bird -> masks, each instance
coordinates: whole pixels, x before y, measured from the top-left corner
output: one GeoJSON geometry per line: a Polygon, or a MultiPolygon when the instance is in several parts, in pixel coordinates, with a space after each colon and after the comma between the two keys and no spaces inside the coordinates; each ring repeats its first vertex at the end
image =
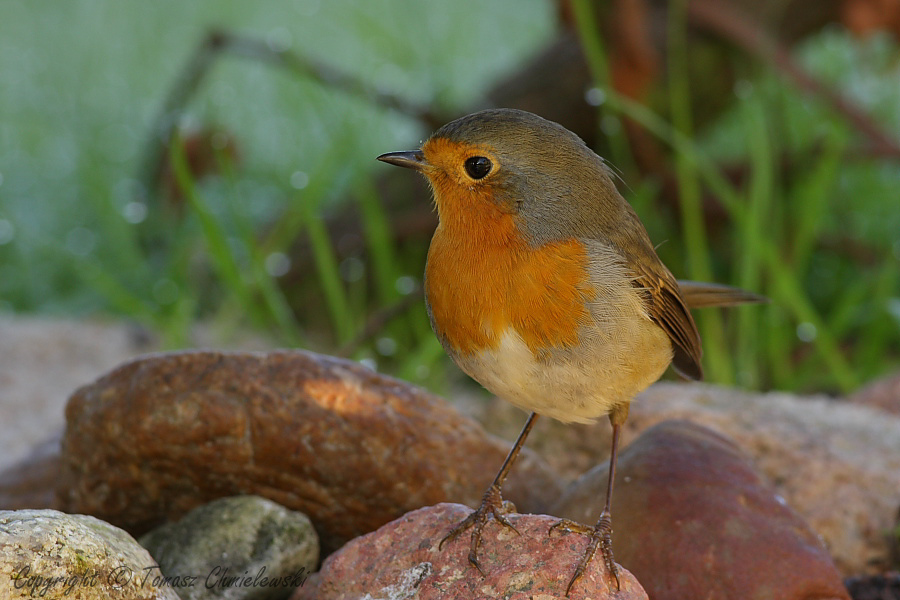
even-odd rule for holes
{"type": "Polygon", "coordinates": [[[701,340],[689,308],[763,301],[761,296],[725,285],[677,280],[660,260],[641,220],[616,187],[614,170],[572,131],[534,114],[516,109],[498,108],[473,113],[443,125],[417,150],[381,154],[376,160],[422,173],[430,185],[439,221],[429,246],[423,283],[428,318],[443,348],[460,369],[490,392],[530,413],[523,429],[477,509],[445,536],[440,547],[472,528],[468,561],[484,576],[477,554],[484,528],[492,519],[514,530],[506,515],[511,508],[502,498],[501,487],[540,414],[567,423],[590,423],[607,415],[613,430],[609,473],[604,510],[592,528],[561,519],[553,528],[590,534],[590,541],[566,588],[567,596],[600,549],[610,583],[619,587],[619,572],[613,556],[611,504],[620,433],[634,397],[662,376],[670,364],[684,379],[701,380],[701,340]]]}

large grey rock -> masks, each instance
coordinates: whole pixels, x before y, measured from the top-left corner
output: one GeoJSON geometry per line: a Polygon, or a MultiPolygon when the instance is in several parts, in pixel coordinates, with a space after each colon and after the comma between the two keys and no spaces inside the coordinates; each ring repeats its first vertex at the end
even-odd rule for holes
{"type": "Polygon", "coordinates": [[[255,496],[240,496],[220,499],[192,510],[177,522],[166,524],[143,536],[140,541],[158,562],[163,574],[195,576],[194,585],[178,589],[182,600],[219,599],[238,600],[275,600],[288,597],[316,567],[319,553],[318,538],[308,518],[301,513],[289,510],[271,501],[255,496]]]}
{"type": "Polygon", "coordinates": [[[161,574],[149,553],[124,531],[90,516],[70,515],[53,510],[22,510],[18,511],[0,511],[0,597],[91,600],[179,600],[173,588],[161,582],[161,574]]]}

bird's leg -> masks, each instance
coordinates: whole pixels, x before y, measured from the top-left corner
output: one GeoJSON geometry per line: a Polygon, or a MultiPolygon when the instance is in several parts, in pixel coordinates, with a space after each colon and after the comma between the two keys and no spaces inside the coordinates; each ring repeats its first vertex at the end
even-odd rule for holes
{"type": "Polygon", "coordinates": [[[621,589],[617,566],[614,560],[612,548],[611,503],[617,458],[619,438],[621,428],[627,418],[629,408],[626,404],[615,408],[609,415],[613,430],[612,443],[605,503],[604,508],[597,522],[592,528],[566,519],[561,520],[551,527],[551,532],[558,528],[567,531],[590,535],[590,541],[586,550],[566,588],[567,597],[576,582],[584,573],[599,548],[612,583],[613,578],[617,590],[621,589]]]}
{"type": "Polygon", "coordinates": [[[470,550],[468,556],[468,560],[484,577],[484,573],[479,564],[477,558],[477,553],[483,530],[491,515],[500,523],[518,533],[515,528],[504,515],[516,509],[511,504],[503,500],[501,494],[501,487],[521,449],[539,414],[532,412],[526,422],[515,443],[493,481],[486,491],[482,499],[481,505],[465,519],[452,529],[440,542],[439,549],[443,547],[444,543],[453,540],[470,527],[473,527],[470,550]]]}

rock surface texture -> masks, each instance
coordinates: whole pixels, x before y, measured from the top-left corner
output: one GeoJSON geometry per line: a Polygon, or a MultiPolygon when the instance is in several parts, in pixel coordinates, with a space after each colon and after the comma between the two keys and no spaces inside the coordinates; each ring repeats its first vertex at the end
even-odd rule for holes
{"type": "MultiPolygon", "coordinates": [[[[728,438],[749,455],[766,482],[822,537],[843,576],[884,573],[896,565],[889,533],[894,530],[900,506],[900,417],[874,408],[822,396],[800,396],[784,393],[754,393],[709,385],[660,382],[639,395],[631,405],[630,416],[623,429],[621,446],[624,450],[647,429],[665,420],[684,420],[710,428],[728,438]]],[[[608,460],[611,427],[606,421],[591,425],[566,425],[546,420],[538,422],[528,441],[528,446],[546,459],[562,477],[571,480],[608,460]]],[[[521,412],[496,398],[471,413],[495,434],[512,435],[521,427],[521,412]]]]}
{"type": "Polygon", "coordinates": [[[60,448],[62,432],[31,449],[31,453],[17,464],[8,468],[0,473],[0,510],[37,509],[60,509],[57,488],[61,467],[60,448]]]}
{"type": "MultiPolygon", "coordinates": [[[[326,560],[316,582],[299,589],[291,600],[348,600],[353,598],[469,600],[473,598],[504,598],[510,600],[551,600],[565,597],[566,587],[589,539],[579,534],[548,535],[548,530],[558,519],[540,515],[510,515],[509,519],[520,535],[492,521],[486,526],[478,555],[485,577],[467,562],[470,536],[466,533],[439,549],[439,543],[449,530],[471,512],[469,508],[454,504],[442,504],[414,511],[365,536],[354,540],[326,560]]],[[[570,600],[591,599],[646,600],[647,596],[631,574],[620,568],[621,590],[609,586],[602,559],[591,562],[584,576],[575,583],[569,596],[570,600]]]]}
{"type": "MultiPolygon", "coordinates": [[[[449,500],[476,504],[508,451],[508,444],[487,436],[479,424],[463,416],[439,398],[405,382],[380,375],[354,362],[298,351],[264,353],[191,352],[148,356],[126,364],[73,394],[66,411],[67,427],[62,445],[61,505],[68,511],[91,514],[136,533],[178,518],[191,509],[222,496],[256,494],[308,515],[318,531],[326,552],[415,508],[449,500]]],[[[532,511],[557,497],[561,487],[555,475],[531,455],[524,455],[503,491],[523,510],[532,511]]]]}
{"type": "MultiPolygon", "coordinates": [[[[820,540],[794,511],[787,507],[761,479],[745,455],[728,440],[710,430],[684,421],[667,421],[646,431],[619,456],[613,511],[613,548],[617,560],[634,574],[654,600],[678,600],[684,598],[766,598],[772,600],[849,599],[840,576],[820,540]]],[[[551,513],[584,523],[595,523],[602,508],[608,470],[598,467],[574,482],[551,513]]]]}
{"type": "Polygon", "coordinates": [[[49,599],[106,600],[113,598],[125,600],[180,600],[174,588],[161,582],[159,572],[152,557],[128,533],[90,516],[66,514],[51,510],[24,510],[20,511],[0,511],[0,598],[41,598],[49,599]]]}
{"type": "Polygon", "coordinates": [[[238,496],[220,499],[192,510],[178,521],[161,526],[141,538],[140,542],[158,562],[162,574],[190,577],[193,585],[181,587],[178,591],[181,600],[276,600],[289,597],[294,589],[300,586],[317,566],[319,554],[318,538],[308,518],[301,513],[289,510],[268,500],[255,496],[238,496]]]}
{"type": "Polygon", "coordinates": [[[638,433],[666,419],[684,419],[710,428],[724,435],[750,456],[764,478],[823,540],[843,575],[884,572],[890,568],[891,550],[888,533],[894,526],[900,503],[900,419],[874,409],[822,397],[801,397],[780,393],[756,394],[704,385],[661,384],[651,388],[633,405],[630,420],[633,427],[625,437],[626,444],[638,433]]]}
{"type": "Polygon", "coordinates": [[[869,406],[880,409],[892,414],[900,416],[900,373],[897,373],[872,382],[851,395],[848,400],[853,403],[869,406]]]}

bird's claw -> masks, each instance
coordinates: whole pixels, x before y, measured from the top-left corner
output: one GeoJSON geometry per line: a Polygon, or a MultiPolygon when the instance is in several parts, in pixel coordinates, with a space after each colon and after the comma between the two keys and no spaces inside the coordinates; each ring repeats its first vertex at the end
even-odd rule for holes
{"type": "Polygon", "coordinates": [[[587,535],[591,535],[593,531],[593,528],[568,519],[561,519],[549,528],[548,535],[553,535],[558,529],[566,533],[575,533],[587,535]]]}
{"type": "Polygon", "coordinates": [[[590,535],[590,541],[566,588],[566,596],[568,596],[575,583],[582,577],[598,549],[603,557],[610,585],[614,579],[616,591],[621,590],[621,583],[619,578],[618,567],[613,557],[611,537],[612,533],[611,516],[608,512],[604,512],[595,526],[591,527],[566,519],[562,519],[549,528],[548,535],[552,535],[556,530],[562,530],[567,533],[576,533],[590,535]]]}
{"type": "Polygon", "coordinates": [[[450,531],[444,537],[440,542],[438,548],[442,549],[444,544],[453,540],[469,528],[473,528],[470,549],[467,560],[485,577],[485,573],[478,562],[477,554],[481,541],[482,533],[491,516],[499,523],[520,535],[520,533],[505,515],[515,511],[515,506],[510,502],[503,500],[500,494],[499,487],[492,485],[484,494],[481,505],[450,531]]]}

